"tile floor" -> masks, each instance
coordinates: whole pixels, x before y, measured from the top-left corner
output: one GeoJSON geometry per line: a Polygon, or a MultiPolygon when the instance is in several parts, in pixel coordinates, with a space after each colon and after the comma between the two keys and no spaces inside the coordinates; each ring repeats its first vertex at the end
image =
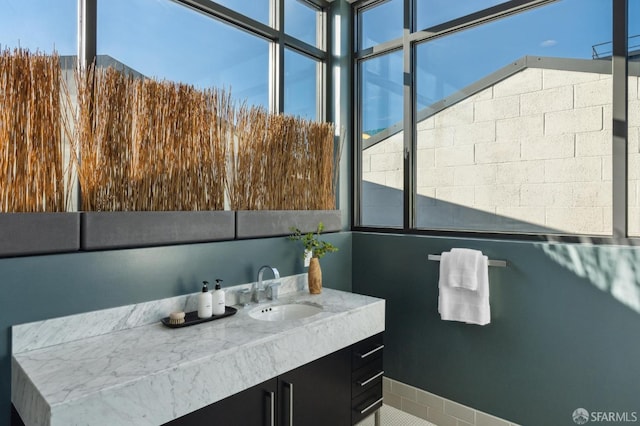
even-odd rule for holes
{"type": "MultiPolygon", "coordinates": [[[[436,426],[436,425],[427,421],[402,411],[388,405],[382,405],[381,412],[381,418],[380,420],[381,426],[436,426]]],[[[361,422],[356,425],[358,426],[374,426],[374,415],[372,415],[361,422]]]]}

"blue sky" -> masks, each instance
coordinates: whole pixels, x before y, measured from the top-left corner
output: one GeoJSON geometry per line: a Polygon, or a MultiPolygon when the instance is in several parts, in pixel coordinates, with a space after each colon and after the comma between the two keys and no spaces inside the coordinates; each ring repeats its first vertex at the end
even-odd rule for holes
{"type": "Polygon", "coordinates": [[[19,45],[32,51],[38,50],[50,53],[54,48],[61,54],[74,54],[76,50],[76,18],[77,0],[0,0],[0,43],[3,49],[8,47],[12,48],[19,45]]]}
{"type": "MultiPolygon", "coordinates": [[[[99,0],[98,29],[98,53],[110,55],[146,75],[193,84],[199,87],[219,86],[231,89],[235,98],[247,98],[250,103],[267,104],[269,51],[268,42],[217,21],[210,19],[167,0],[99,0]]],[[[433,102],[524,55],[534,55],[591,59],[591,45],[611,40],[611,0],[563,0],[556,3],[489,24],[435,40],[417,47],[417,68],[418,92],[424,104],[433,102]]],[[[48,52],[55,48],[61,55],[76,54],[76,0],[0,0],[0,43],[3,48],[18,46],[48,52]]],[[[402,0],[391,0],[385,4],[365,13],[364,44],[389,40],[399,36],[402,30],[402,0]]],[[[418,22],[420,26],[430,26],[504,1],[498,0],[470,0],[453,2],[449,0],[417,0],[418,22]]],[[[299,55],[289,53],[286,80],[298,82],[286,97],[290,111],[304,111],[314,107],[315,99],[300,94],[313,93],[313,63],[299,55]]],[[[287,31],[313,43],[315,31],[312,11],[293,0],[286,0],[287,31]]],[[[390,96],[388,111],[365,111],[365,128],[379,128],[400,120],[402,108],[394,108],[398,100],[390,96]]],[[[268,0],[220,0],[223,5],[236,8],[259,21],[268,23],[268,0]]],[[[381,61],[369,67],[378,77],[402,84],[402,65],[400,60],[381,61]]],[[[640,16],[640,0],[629,0],[631,16],[640,16]]],[[[629,34],[640,34],[640,20],[632,19],[629,34]]]]}
{"type": "MultiPolygon", "coordinates": [[[[416,83],[420,109],[450,95],[489,74],[526,55],[586,59],[591,60],[592,46],[612,39],[612,17],[611,0],[563,0],[552,4],[420,44],[416,48],[416,83]]],[[[373,82],[368,88],[365,83],[363,109],[363,131],[383,129],[402,120],[402,54],[395,53],[371,60],[371,64],[365,64],[363,80],[373,82]]],[[[436,24],[451,17],[451,3],[444,0],[419,0],[418,7],[426,12],[430,7],[436,11],[429,23],[436,24]],[[447,7],[449,14],[436,10],[447,7]]],[[[397,34],[401,28],[401,21],[388,9],[379,16],[374,16],[364,33],[375,34],[375,25],[390,27],[389,22],[397,22],[397,34]]],[[[472,6],[490,6],[501,1],[463,1],[467,7],[466,12],[473,12],[472,6]]],[[[640,18],[640,0],[630,0],[630,16],[640,18]]],[[[636,18],[630,22],[630,34],[640,34],[640,21],[636,18]]],[[[393,0],[384,7],[388,8],[395,2],[402,3],[398,0],[393,0]]],[[[380,38],[392,38],[392,31],[380,38]]]]}
{"type": "Polygon", "coordinates": [[[426,84],[430,79],[424,78],[424,84],[418,88],[419,93],[432,102],[442,98],[492,72],[526,55],[586,59],[592,59],[592,45],[611,40],[612,26],[611,2],[604,0],[565,0],[550,5],[448,36],[420,45],[417,49],[419,74],[432,76],[441,83],[437,85],[426,84]]]}
{"type": "MultiPolygon", "coordinates": [[[[168,0],[98,0],[98,54],[107,54],[147,76],[189,83],[201,88],[216,86],[231,90],[235,99],[246,99],[249,103],[268,106],[268,83],[269,45],[267,41],[202,15],[168,0]]],[[[51,52],[54,48],[61,55],[71,55],[76,53],[76,0],[0,0],[0,43],[4,47],[20,46],[32,50],[51,52]]],[[[287,96],[286,112],[315,117],[315,88],[314,65],[306,58],[294,53],[288,53],[285,79],[291,83],[292,90],[310,95],[305,97],[287,96]]],[[[315,14],[313,10],[294,1],[286,0],[285,12],[290,18],[286,26],[287,31],[315,45],[315,14]]],[[[230,7],[237,3],[251,18],[268,23],[268,2],[264,0],[241,1],[235,0],[222,0],[221,4],[230,7]]]]}

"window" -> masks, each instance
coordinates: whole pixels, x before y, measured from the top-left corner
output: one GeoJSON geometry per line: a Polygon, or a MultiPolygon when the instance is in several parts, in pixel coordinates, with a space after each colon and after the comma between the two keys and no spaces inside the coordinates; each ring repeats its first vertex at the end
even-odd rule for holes
{"type": "Polygon", "coordinates": [[[303,55],[289,49],[285,49],[285,90],[284,113],[299,116],[307,119],[314,120],[318,118],[319,111],[317,107],[318,97],[318,74],[319,62],[316,60],[303,55]]]}
{"type": "Polygon", "coordinates": [[[454,8],[449,0],[416,0],[416,21],[417,29],[424,29],[432,27],[477,11],[505,2],[507,0],[459,0],[454,8]]]}
{"type": "Polygon", "coordinates": [[[610,116],[612,87],[609,61],[591,60],[591,46],[611,36],[611,8],[609,3],[596,0],[583,0],[579,3],[564,1],[419,44],[416,48],[417,174],[416,224],[417,228],[522,232],[526,233],[610,235],[612,198],[611,173],[611,128],[605,117],[610,116]],[[576,18],[565,22],[561,17],[570,15],[576,18]]]}
{"type": "Polygon", "coordinates": [[[403,27],[403,0],[387,0],[385,1],[376,3],[373,7],[365,8],[359,15],[359,48],[365,49],[381,43],[402,37],[403,27]]]}
{"type": "Polygon", "coordinates": [[[298,0],[285,0],[285,32],[290,35],[307,43],[313,46],[319,47],[320,38],[318,36],[322,29],[319,25],[320,21],[318,18],[320,13],[314,8],[305,2],[298,0]]]}
{"type": "Polygon", "coordinates": [[[360,97],[361,113],[360,124],[358,132],[362,137],[361,170],[361,192],[362,196],[361,215],[361,223],[365,225],[401,227],[403,222],[402,208],[403,202],[403,139],[397,133],[402,130],[403,82],[402,51],[395,51],[361,62],[360,69],[361,93],[360,97]]]}
{"type": "MultiPolygon", "coordinates": [[[[210,3],[210,10],[200,12],[184,6],[180,1],[159,0],[152,2],[144,0],[98,0],[98,31],[97,38],[98,62],[120,65],[150,77],[192,84],[199,88],[216,87],[228,89],[234,99],[246,100],[248,104],[279,108],[279,112],[286,112],[316,119],[324,117],[324,112],[316,111],[324,94],[317,89],[324,87],[322,68],[327,56],[321,45],[324,39],[323,10],[302,0],[282,0],[285,7],[284,22],[278,23],[275,14],[276,0],[264,0],[247,2],[231,0],[210,3]],[[231,24],[219,6],[231,9],[241,15],[231,24]],[[278,56],[272,54],[278,49],[283,49],[284,67],[276,72],[278,56]],[[294,43],[299,54],[284,48],[285,43],[294,43]],[[285,40],[276,28],[283,25],[289,37],[285,40]],[[282,84],[285,99],[278,99],[278,81],[282,84]],[[272,29],[261,27],[252,20],[271,25],[272,29]],[[238,19],[244,29],[237,27],[238,19]]],[[[207,9],[206,1],[201,8],[207,9]]]]}
{"type": "Polygon", "coordinates": [[[2,11],[0,15],[0,49],[11,49],[19,47],[27,49],[33,52],[50,53],[55,50],[59,55],[75,55],[77,42],[76,30],[77,0],[67,0],[45,1],[39,0],[2,0],[0,4],[2,11]]]}
{"type": "MultiPolygon", "coordinates": [[[[619,216],[614,217],[615,172],[622,161],[612,156],[614,99],[613,83],[621,77],[611,70],[611,40],[614,33],[613,2],[596,0],[561,0],[541,4],[499,0],[448,2],[440,0],[413,0],[402,3],[370,1],[356,6],[355,78],[358,84],[356,100],[356,135],[360,149],[358,163],[361,177],[354,192],[359,214],[355,219],[356,227],[409,226],[404,230],[439,231],[612,237],[619,216]],[[376,73],[379,61],[397,55],[394,78],[376,73]],[[376,205],[369,189],[374,182],[377,191],[395,194],[376,205]],[[403,15],[414,16],[414,28],[402,32],[403,15]],[[374,151],[384,163],[373,163],[374,151]],[[411,194],[402,185],[411,181],[411,194]],[[403,123],[412,123],[411,128],[404,128],[403,123]]],[[[629,156],[622,160],[628,162],[628,235],[640,236],[639,119],[640,104],[638,54],[640,35],[640,1],[628,3],[629,30],[628,137],[629,156]]]]}
{"type": "MultiPolygon", "coordinates": [[[[286,111],[314,119],[323,119],[326,112],[317,110],[319,105],[324,105],[325,89],[323,69],[328,57],[325,45],[325,9],[329,3],[319,0],[312,3],[304,0],[261,0],[249,1],[227,0],[196,2],[185,0],[89,0],[97,3],[97,28],[88,28],[89,33],[95,32],[98,65],[114,65],[149,77],[191,84],[199,88],[214,87],[229,89],[233,98],[246,100],[248,104],[279,108],[279,112],[286,111]],[[274,12],[279,5],[284,7],[283,23],[274,12]],[[284,57],[284,69],[278,68],[278,48],[284,57]],[[296,47],[294,52],[284,47],[296,47]],[[287,37],[279,31],[283,27],[287,37]]],[[[46,53],[56,50],[62,56],[77,56],[77,0],[1,0],[2,12],[0,16],[0,49],[20,47],[46,53]]]]}
{"type": "MultiPolygon", "coordinates": [[[[87,56],[95,54],[92,41],[96,41],[96,63],[100,66],[114,66],[137,75],[189,84],[199,89],[215,86],[229,90],[233,98],[281,112],[286,112],[314,120],[323,119],[326,94],[325,69],[327,60],[325,16],[329,3],[324,0],[261,0],[249,1],[227,0],[210,1],[178,0],[87,0],[87,8],[79,11],[77,0],[0,0],[0,50],[10,50],[19,47],[46,54],[56,51],[63,59],[66,81],[73,85],[72,70],[81,47],[87,56]],[[87,40],[77,40],[78,22],[86,25],[87,40]],[[90,11],[97,7],[97,19],[79,15],[90,11]],[[280,16],[273,13],[281,6],[286,8],[280,16]]],[[[71,150],[66,145],[63,163],[71,163],[71,150]]],[[[77,178],[69,191],[75,193],[77,178]]]]}
{"type": "Polygon", "coordinates": [[[254,0],[250,1],[244,0],[217,0],[214,2],[242,14],[250,18],[267,25],[270,25],[270,6],[271,2],[268,0],[254,0]]]}
{"type": "Polygon", "coordinates": [[[246,99],[248,103],[269,107],[269,43],[265,40],[172,2],[150,2],[142,0],[112,0],[98,2],[98,55],[106,55],[98,59],[113,61],[146,76],[191,84],[201,88],[212,87],[223,87],[231,90],[231,95],[236,99],[246,99]]]}

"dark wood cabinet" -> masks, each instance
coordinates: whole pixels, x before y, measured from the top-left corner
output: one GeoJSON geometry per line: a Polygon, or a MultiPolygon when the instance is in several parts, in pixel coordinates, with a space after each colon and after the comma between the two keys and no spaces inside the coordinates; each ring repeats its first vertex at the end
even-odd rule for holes
{"type": "MultiPolygon", "coordinates": [[[[240,392],[208,406],[166,423],[165,426],[352,426],[372,414],[382,405],[382,374],[383,333],[381,333],[240,392]]],[[[12,426],[24,426],[16,410],[12,407],[12,426]]]]}
{"type": "Polygon", "coordinates": [[[241,426],[345,426],[354,425],[378,410],[382,403],[383,350],[383,332],[346,348],[290,371],[270,380],[224,399],[166,424],[172,426],[206,426],[210,425],[241,426]]]}
{"type": "Polygon", "coordinates": [[[25,425],[13,404],[11,404],[11,426],[25,426],[25,425]]]}
{"type": "Polygon", "coordinates": [[[351,352],[349,347],[319,359],[315,361],[283,374],[278,378],[279,414],[279,426],[347,426],[351,424],[350,412],[351,390],[351,352]]]}
{"type": "Polygon", "coordinates": [[[165,426],[326,426],[349,426],[351,422],[351,348],[345,348],[236,394],[165,424],[165,426]]]}
{"type": "Polygon", "coordinates": [[[277,417],[276,406],[276,397],[278,382],[276,377],[260,384],[247,389],[208,406],[202,408],[165,424],[165,426],[246,426],[252,425],[261,426],[275,426],[277,417]]]}
{"type": "Polygon", "coordinates": [[[372,414],[381,407],[383,398],[382,393],[383,361],[383,351],[384,347],[383,332],[355,344],[351,348],[351,355],[352,359],[351,364],[351,424],[355,424],[372,414]]]}

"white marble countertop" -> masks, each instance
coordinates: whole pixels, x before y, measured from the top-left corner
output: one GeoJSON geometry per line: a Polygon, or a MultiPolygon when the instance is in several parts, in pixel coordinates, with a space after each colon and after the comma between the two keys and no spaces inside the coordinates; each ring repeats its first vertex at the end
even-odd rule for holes
{"type": "MultiPolygon", "coordinates": [[[[308,301],[322,305],[322,312],[301,320],[272,322],[257,320],[247,315],[252,307],[242,308],[233,316],[188,327],[175,329],[167,328],[154,319],[154,323],[132,327],[118,326],[96,335],[89,331],[85,338],[68,329],[73,340],[54,341],[50,346],[38,347],[33,342],[47,339],[51,331],[64,325],[71,328],[73,323],[98,323],[97,317],[112,316],[121,309],[98,311],[92,322],[88,314],[14,327],[14,350],[12,362],[12,400],[26,425],[159,425],[205,406],[380,332],[384,330],[384,300],[325,288],[319,296],[304,291],[285,294],[273,305],[294,301],[308,301]],[[21,334],[31,339],[20,340],[21,334]]],[[[130,316],[135,308],[124,309],[130,316]]],[[[120,318],[119,323],[128,322],[127,318],[120,318]]]]}

